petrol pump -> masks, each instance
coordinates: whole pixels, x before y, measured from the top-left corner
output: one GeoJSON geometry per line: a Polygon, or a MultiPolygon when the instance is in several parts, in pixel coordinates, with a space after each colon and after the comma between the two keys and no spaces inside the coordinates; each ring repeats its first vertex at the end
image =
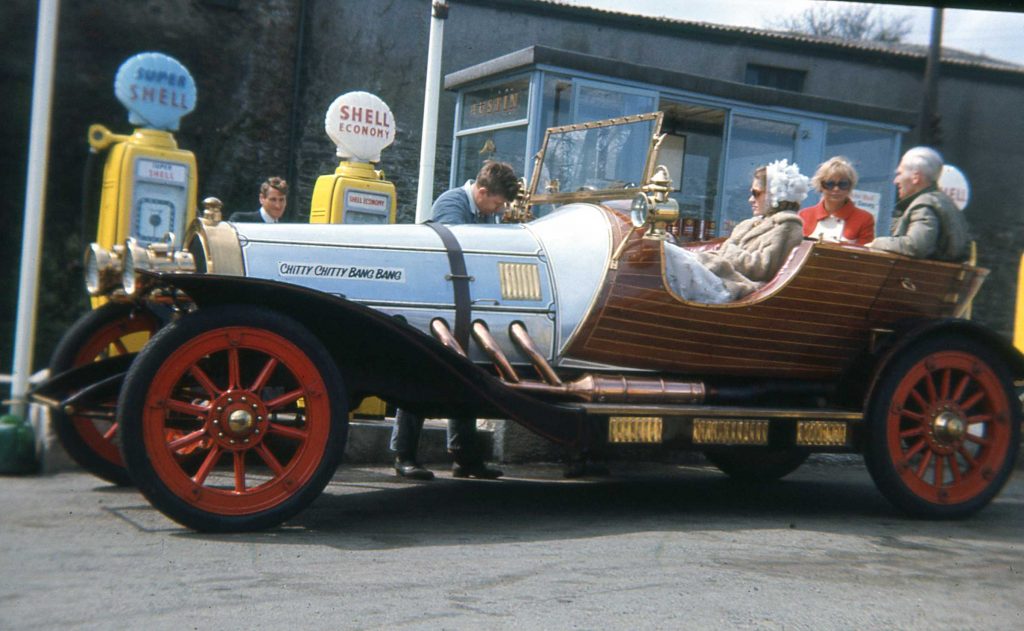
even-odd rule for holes
{"type": "Polygon", "coordinates": [[[1022,254],[1019,265],[1015,312],[1015,321],[1013,342],[1015,347],[1024,354],[1024,254],[1022,254]]]}
{"type": "MultiPolygon", "coordinates": [[[[334,173],[318,176],[313,193],[310,211],[310,223],[317,224],[333,223],[372,224],[395,223],[397,208],[396,189],[381,170],[374,169],[373,164],[379,162],[381,151],[393,142],[395,131],[393,114],[387,105],[378,96],[365,92],[350,92],[340,96],[331,103],[325,117],[325,131],[337,147],[336,154],[341,159],[334,173]]],[[[386,403],[377,397],[369,397],[353,412],[354,416],[383,417],[386,413],[386,403]]]]}
{"type": "MultiPolygon", "coordinates": [[[[90,150],[83,204],[85,213],[91,213],[95,178],[101,178],[95,240],[86,253],[86,274],[96,278],[86,284],[99,290],[102,280],[100,269],[120,269],[120,255],[128,238],[143,247],[163,243],[167,249],[178,248],[186,227],[196,215],[197,167],[193,152],[179,148],[173,133],[178,129],[180,119],[195,109],[196,85],[188,70],[178,61],[162,53],[148,52],[129,57],[119,68],[114,83],[115,96],[126,108],[135,131],[127,135],[114,133],[99,123],[89,127],[87,134],[90,150]],[[96,261],[97,251],[112,260],[96,261]],[[96,173],[100,158],[104,158],[100,173],[96,173]]],[[[126,300],[91,297],[93,309],[71,326],[59,343],[50,362],[51,375],[104,358],[137,351],[161,325],[168,315],[126,300]]],[[[64,448],[75,461],[98,477],[120,484],[129,483],[115,440],[116,430],[112,404],[100,410],[81,411],[70,408],[52,416],[53,425],[64,448]]]]}
{"type": "Polygon", "coordinates": [[[336,154],[341,160],[334,173],[320,176],[315,184],[310,211],[310,223],[357,223],[382,224],[395,222],[397,205],[395,186],[386,180],[383,171],[374,168],[373,163],[379,162],[381,150],[393,143],[395,130],[393,116],[388,106],[377,96],[364,92],[350,92],[340,96],[329,106],[325,119],[325,131],[337,147],[336,154]]]}

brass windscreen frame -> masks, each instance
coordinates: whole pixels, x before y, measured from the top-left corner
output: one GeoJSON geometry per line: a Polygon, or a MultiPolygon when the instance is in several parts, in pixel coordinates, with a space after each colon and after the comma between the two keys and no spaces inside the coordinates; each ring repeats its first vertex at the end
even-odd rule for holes
{"type": "Polygon", "coordinates": [[[565,193],[537,193],[543,159],[548,147],[550,137],[556,134],[649,121],[655,121],[652,132],[642,179],[638,186],[644,186],[650,179],[655,167],[657,154],[661,139],[661,129],[664,113],[660,111],[644,114],[623,116],[611,119],[547,128],[541,148],[535,155],[528,195],[525,204],[526,208],[542,204],[563,204],[573,202],[596,202],[617,199],[631,199],[636,195],[638,188],[609,189],[593,191],[580,191],[565,193]]]}

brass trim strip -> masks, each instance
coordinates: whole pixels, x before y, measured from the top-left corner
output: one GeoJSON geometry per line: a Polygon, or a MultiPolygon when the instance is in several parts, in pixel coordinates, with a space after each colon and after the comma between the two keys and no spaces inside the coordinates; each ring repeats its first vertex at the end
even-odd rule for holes
{"type": "Polygon", "coordinates": [[[767,445],[770,421],[765,419],[714,419],[698,418],[693,421],[692,443],[698,444],[747,445],[767,445]]]}
{"type": "Polygon", "coordinates": [[[608,423],[608,442],[613,443],[630,443],[657,444],[662,441],[663,429],[663,420],[659,417],[641,417],[628,416],[624,417],[610,417],[608,423]]]}
{"type": "Polygon", "coordinates": [[[797,422],[797,429],[796,444],[810,446],[845,446],[847,442],[847,424],[840,421],[821,421],[817,420],[805,421],[797,422]]]}

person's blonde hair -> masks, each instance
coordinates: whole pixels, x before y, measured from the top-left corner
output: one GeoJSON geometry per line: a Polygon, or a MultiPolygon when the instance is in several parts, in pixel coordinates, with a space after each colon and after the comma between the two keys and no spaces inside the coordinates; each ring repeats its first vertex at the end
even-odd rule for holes
{"type": "Polygon", "coordinates": [[[836,156],[827,160],[820,165],[811,180],[812,185],[817,191],[822,191],[822,182],[834,178],[829,176],[838,176],[851,182],[850,190],[854,189],[858,181],[858,175],[856,170],[847,158],[840,156],[836,156]]]}

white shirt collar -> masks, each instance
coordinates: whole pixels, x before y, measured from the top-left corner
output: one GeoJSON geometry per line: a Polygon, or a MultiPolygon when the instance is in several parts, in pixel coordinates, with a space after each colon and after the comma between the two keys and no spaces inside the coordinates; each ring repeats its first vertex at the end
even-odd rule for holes
{"type": "Polygon", "coordinates": [[[259,212],[264,223],[278,223],[278,220],[270,216],[265,210],[262,206],[259,208],[259,212]]]}
{"type": "Polygon", "coordinates": [[[480,213],[478,207],[476,206],[473,194],[473,180],[467,180],[465,184],[462,187],[465,191],[469,199],[470,208],[471,212],[474,217],[479,217],[480,213]]]}

